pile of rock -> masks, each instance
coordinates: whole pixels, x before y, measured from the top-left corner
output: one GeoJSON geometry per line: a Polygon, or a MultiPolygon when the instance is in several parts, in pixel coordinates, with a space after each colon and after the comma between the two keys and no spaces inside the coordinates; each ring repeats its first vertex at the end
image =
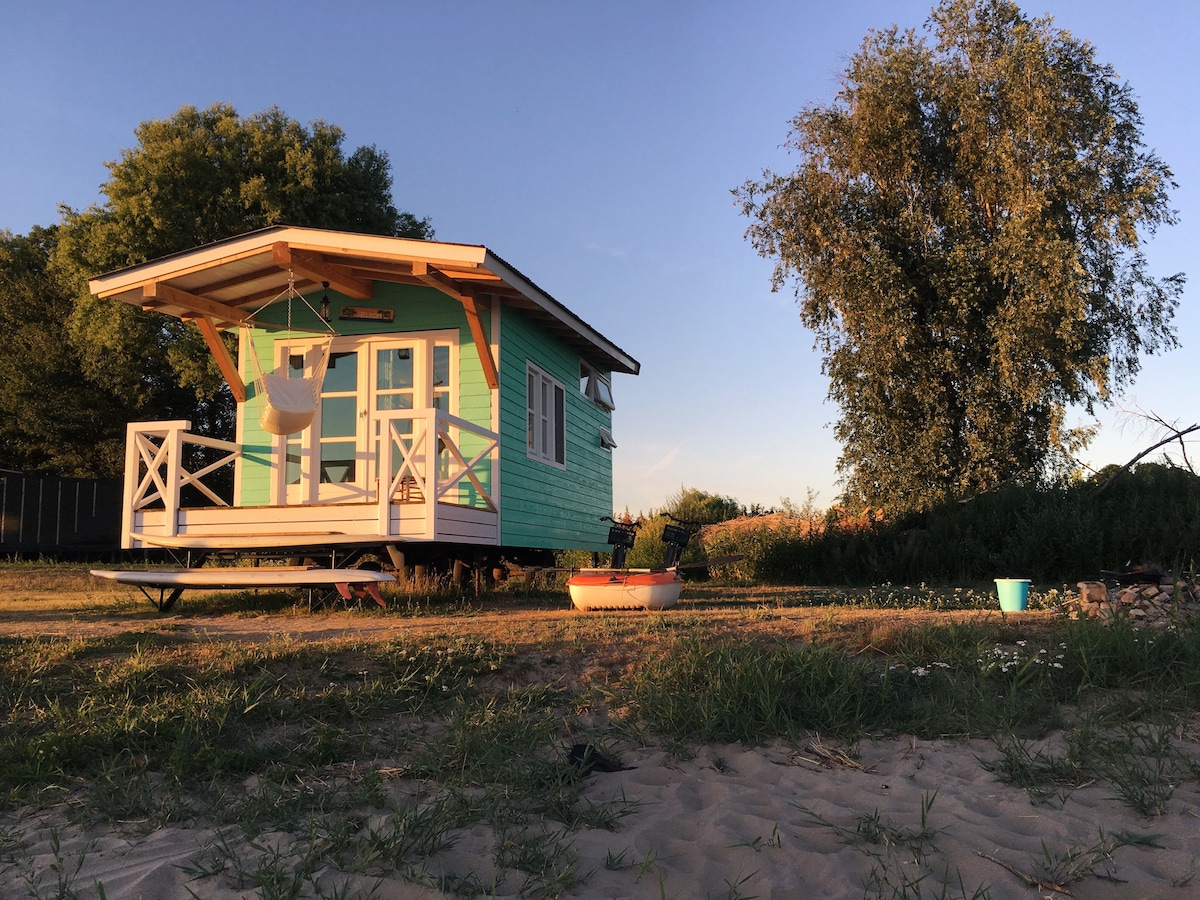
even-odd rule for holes
{"type": "Polygon", "coordinates": [[[1161,628],[1185,618],[1200,614],[1200,582],[1177,581],[1169,576],[1164,576],[1156,582],[1109,587],[1102,581],[1085,581],[1078,583],[1080,593],[1078,613],[1079,618],[1092,617],[1109,620],[1119,616],[1127,616],[1135,626],[1161,628]]]}

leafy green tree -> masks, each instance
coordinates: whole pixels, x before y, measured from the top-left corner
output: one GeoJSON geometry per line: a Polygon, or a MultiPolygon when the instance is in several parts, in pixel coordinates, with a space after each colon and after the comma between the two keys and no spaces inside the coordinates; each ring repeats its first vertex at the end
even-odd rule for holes
{"type": "Polygon", "coordinates": [[[366,233],[422,238],[433,237],[429,221],[398,211],[392,202],[390,164],[387,155],[373,147],[360,147],[347,158],[342,150],[343,130],[318,120],[306,127],[274,107],[243,119],[229,104],[215,104],[204,111],[187,105],[169,119],[143,122],[135,131],[139,146],[123,151],[119,160],[107,164],[111,177],[102,187],[108,203],[81,213],[64,210],[68,231],[81,218],[103,230],[103,241],[90,241],[85,259],[100,272],[136,263],[250,231],[276,222],[366,233]]]}
{"type": "Polygon", "coordinates": [[[1143,236],[1175,220],[1167,199],[1173,176],[1162,160],[1143,146],[1138,104],[1110,65],[1097,63],[1094,48],[1043,19],[1027,19],[1010,0],[945,0],[932,11],[924,36],[896,28],[869,33],[845,71],[835,102],[807,107],[794,118],[787,146],[800,159],[792,173],[767,172],[733,191],[751,222],[746,236],[761,255],[776,259],[773,288],[794,281],[802,322],[814,331],[840,417],[835,425],[846,501],[900,512],[985,492],[1005,482],[1042,479],[1087,440],[1087,432],[1065,428],[1065,413],[1074,404],[1090,410],[1134,378],[1142,355],[1176,345],[1171,322],[1184,277],[1152,278],[1140,245],[1143,236]]]}
{"type": "Polygon", "coordinates": [[[56,230],[34,227],[26,237],[0,231],[0,331],[6,343],[0,355],[0,468],[53,471],[64,476],[83,477],[120,470],[120,449],[96,446],[95,436],[109,429],[122,408],[101,385],[81,376],[81,362],[71,343],[63,338],[64,322],[71,314],[73,299],[50,270],[50,258],[56,243],[56,230]]]}
{"type": "Polygon", "coordinates": [[[374,147],[361,147],[346,157],[341,129],[319,121],[304,127],[275,108],[243,118],[227,103],[201,110],[186,106],[169,119],[143,122],[135,131],[139,144],[108,164],[110,178],[101,188],[108,201],[80,212],[64,207],[51,254],[51,271],[75,302],[64,320],[83,380],[102,386],[121,408],[94,433],[107,474],[117,474],[126,421],[190,417],[196,428],[216,436],[232,437],[235,406],[196,327],[89,294],[86,280],[96,275],[278,223],[427,239],[434,235],[429,221],[397,210],[392,199],[389,157],[374,147]]]}
{"type": "Polygon", "coordinates": [[[663,511],[667,512],[678,519],[700,526],[715,524],[743,515],[743,508],[735,498],[718,495],[694,488],[685,488],[681,486],[679,490],[668,497],[663,511]]]}

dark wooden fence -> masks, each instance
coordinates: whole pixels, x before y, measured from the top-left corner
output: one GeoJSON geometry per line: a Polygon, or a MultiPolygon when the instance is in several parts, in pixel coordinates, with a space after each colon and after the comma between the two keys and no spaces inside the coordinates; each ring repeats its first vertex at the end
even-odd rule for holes
{"type": "Polygon", "coordinates": [[[0,470],[0,557],[37,554],[114,554],[119,548],[122,484],[118,479],[106,480],[77,479],[0,470]]]}

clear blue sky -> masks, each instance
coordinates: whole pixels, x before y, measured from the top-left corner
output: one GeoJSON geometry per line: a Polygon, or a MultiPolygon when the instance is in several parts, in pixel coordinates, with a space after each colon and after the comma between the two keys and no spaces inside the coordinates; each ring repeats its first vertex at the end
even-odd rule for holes
{"type": "MultiPolygon", "coordinates": [[[[933,0],[846,0],[842,2],[566,2],[384,2],[255,2],[5,1],[0,7],[0,115],[8,130],[0,147],[0,227],[19,233],[58,221],[57,204],[80,208],[99,202],[106,162],[134,144],[133,129],[144,120],[168,117],[182,106],[230,102],[245,116],[274,105],[301,122],[323,119],[346,130],[346,150],[372,143],[390,155],[398,207],[432,219],[439,240],[485,244],[643,363],[641,377],[616,377],[615,506],[648,511],[684,485],[767,506],[814,491],[822,507],[835,501],[837,447],[827,426],[836,418],[810,334],[799,325],[793,295],[769,291],[770,264],[751,250],[729,190],[768,167],[787,168],[782,146],[790,118],[806,104],[832,100],[839,74],[869,28],[922,25],[933,0]]],[[[1200,3],[1037,0],[1022,6],[1089,40],[1136,90],[1148,142],[1171,166],[1181,187],[1172,195],[1182,223],[1159,234],[1146,249],[1159,275],[1189,270],[1200,227],[1195,150],[1200,97],[1193,43],[1200,30],[1200,3]]],[[[1176,320],[1183,349],[1147,361],[1136,385],[1099,419],[1103,431],[1086,458],[1095,465],[1123,462],[1154,439],[1118,410],[1136,405],[1190,425],[1195,420],[1200,314],[1193,308],[1200,277],[1195,271],[1176,320]]]]}

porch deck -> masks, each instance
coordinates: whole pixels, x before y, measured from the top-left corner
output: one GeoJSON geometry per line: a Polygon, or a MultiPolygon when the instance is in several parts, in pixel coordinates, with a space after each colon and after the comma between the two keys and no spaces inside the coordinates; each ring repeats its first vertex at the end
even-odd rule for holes
{"type": "MultiPolygon", "coordinates": [[[[386,543],[400,541],[428,541],[499,545],[499,509],[496,499],[499,435],[436,409],[387,411],[379,415],[382,436],[378,460],[368,459],[372,472],[393,472],[390,481],[375,478],[365,501],[241,506],[233,504],[231,468],[243,453],[240,445],[191,433],[188,420],[133,424],[128,425],[122,517],[122,548],[239,549],[306,547],[353,543],[386,543]],[[473,448],[470,456],[463,452],[464,445],[473,448]],[[217,484],[225,472],[226,486],[217,484]]],[[[277,447],[270,465],[276,470],[281,452],[277,447]]]]}

